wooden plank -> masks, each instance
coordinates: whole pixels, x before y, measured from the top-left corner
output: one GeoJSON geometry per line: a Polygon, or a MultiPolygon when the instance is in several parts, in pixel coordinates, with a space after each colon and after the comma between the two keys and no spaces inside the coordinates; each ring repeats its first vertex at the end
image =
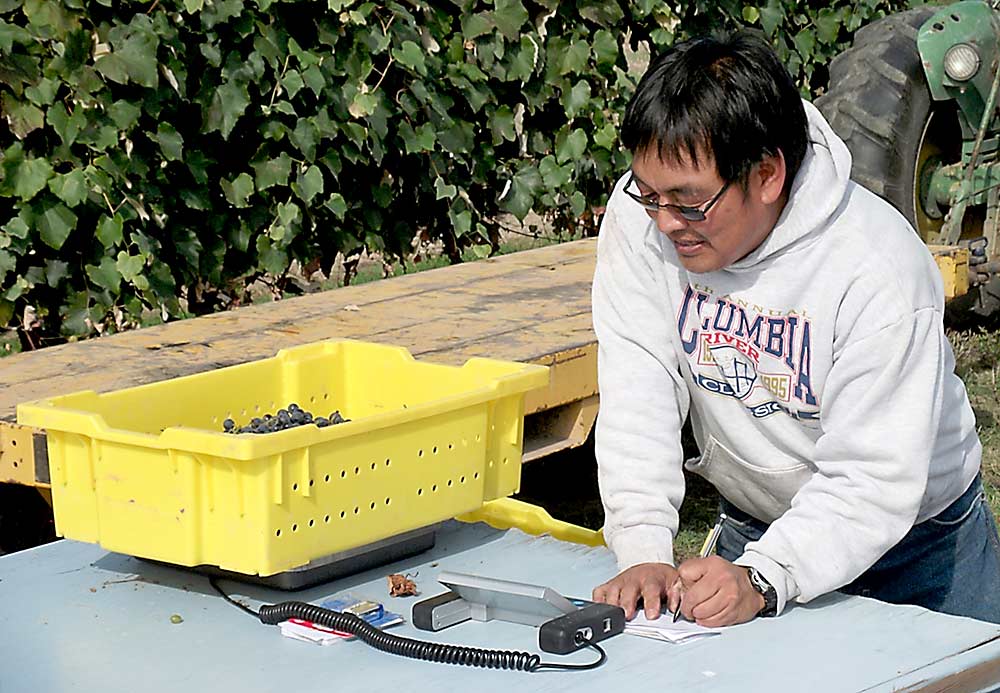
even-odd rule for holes
{"type": "Polygon", "coordinates": [[[989,647],[997,645],[997,637],[922,668],[894,682],[894,693],[953,693],[957,691],[979,691],[995,693],[1000,682],[1000,658],[990,655],[989,647]]]}
{"type": "Polygon", "coordinates": [[[86,389],[102,392],[147,383],[272,356],[280,349],[323,339],[351,338],[404,346],[417,357],[449,364],[460,364],[473,355],[556,365],[547,401],[567,401],[560,381],[584,397],[596,392],[595,378],[585,379],[581,393],[579,359],[594,343],[590,313],[590,294],[596,239],[588,239],[358,286],[352,286],[155,327],[5,357],[0,373],[0,420],[14,421],[16,403],[86,389]],[[568,376],[561,379],[558,366],[566,362],[568,376]]]}

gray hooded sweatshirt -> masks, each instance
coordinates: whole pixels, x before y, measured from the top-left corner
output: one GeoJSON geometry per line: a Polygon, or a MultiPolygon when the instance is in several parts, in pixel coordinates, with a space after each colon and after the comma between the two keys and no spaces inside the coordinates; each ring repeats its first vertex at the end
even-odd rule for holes
{"type": "Polygon", "coordinates": [[[593,320],[599,343],[600,408],[596,436],[600,488],[606,516],[604,534],[622,569],[644,562],[673,562],[673,541],[684,491],[680,429],[689,411],[701,456],[686,462],[687,468],[709,480],[727,500],[771,526],[736,562],[757,568],[777,589],[779,614],[788,600],[807,601],[848,584],[864,572],[916,524],[939,513],[967,489],[980,467],[981,447],[964,385],[954,373],[954,355],[942,329],[943,285],[931,255],[907,221],[887,203],[849,180],[851,153],[813,106],[806,103],[810,143],[785,208],[770,235],[750,254],[720,271],[696,275],[685,270],[671,245],[642,208],[622,192],[627,176],[614,187],[601,228],[593,293],[593,320]]]}

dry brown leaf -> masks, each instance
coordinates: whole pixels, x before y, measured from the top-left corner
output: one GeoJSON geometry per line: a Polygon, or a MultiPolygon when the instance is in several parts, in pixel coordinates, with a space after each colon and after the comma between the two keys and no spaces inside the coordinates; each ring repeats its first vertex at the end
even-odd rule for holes
{"type": "Polygon", "coordinates": [[[392,574],[387,577],[389,585],[389,593],[391,597],[417,595],[417,590],[416,585],[413,581],[401,574],[392,574]]]}

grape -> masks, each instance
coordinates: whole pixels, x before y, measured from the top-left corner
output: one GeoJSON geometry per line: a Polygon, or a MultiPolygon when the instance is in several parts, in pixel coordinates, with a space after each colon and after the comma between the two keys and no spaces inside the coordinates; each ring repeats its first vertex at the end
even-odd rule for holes
{"type": "Polygon", "coordinates": [[[237,426],[233,419],[227,417],[223,422],[223,428],[226,433],[240,434],[245,433],[261,434],[275,432],[309,424],[322,428],[350,421],[341,415],[339,410],[332,412],[329,417],[315,416],[310,412],[302,409],[298,404],[293,402],[286,407],[279,409],[275,414],[265,413],[261,416],[252,418],[246,426],[237,426]]]}

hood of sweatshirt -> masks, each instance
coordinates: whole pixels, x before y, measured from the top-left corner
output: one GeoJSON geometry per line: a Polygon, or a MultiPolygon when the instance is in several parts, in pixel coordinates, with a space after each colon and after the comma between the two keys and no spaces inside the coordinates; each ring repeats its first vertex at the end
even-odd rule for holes
{"type": "Polygon", "coordinates": [[[813,104],[803,101],[809,128],[809,141],[803,161],[794,179],[788,201],[773,230],[756,249],[743,258],[723,269],[722,272],[756,271],[761,262],[808,240],[827,226],[827,221],[841,204],[847,191],[852,161],[850,153],[843,141],[838,137],[813,104]]]}

